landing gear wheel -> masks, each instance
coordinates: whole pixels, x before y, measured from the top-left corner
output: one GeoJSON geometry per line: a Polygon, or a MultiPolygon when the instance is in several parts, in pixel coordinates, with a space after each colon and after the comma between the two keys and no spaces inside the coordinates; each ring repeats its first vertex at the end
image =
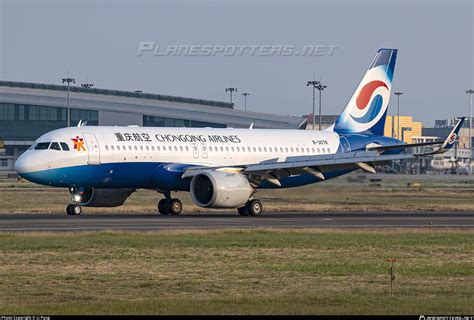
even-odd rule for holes
{"type": "Polygon", "coordinates": [[[170,200],[168,208],[169,214],[174,215],[178,215],[182,213],[183,206],[182,202],[178,199],[172,199],[170,200]]]}
{"type": "Polygon", "coordinates": [[[68,206],[67,204],[66,211],[67,215],[74,215],[74,212],[72,210],[74,206],[73,204],[69,204],[68,206]]]}
{"type": "Polygon", "coordinates": [[[80,215],[82,212],[82,207],[80,205],[76,204],[69,204],[66,208],[66,213],[69,215],[80,215]]]}
{"type": "Polygon", "coordinates": [[[73,211],[75,215],[81,215],[82,213],[82,207],[80,205],[76,204],[74,205],[73,206],[72,212],[73,211]]]}
{"type": "Polygon", "coordinates": [[[261,216],[263,212],[263,207],[261,201],[259,200],[254,199],[254,200],[249,201],[246,206],[247,208],[248,214],[251,216],[261,216]]]}
{"type": "Polygon", "coordinates": [[[240,216],[249,216],[249,214],[248,210],[246,206],[242,206],[244,207],[239,207],[237,210],[240,216]]]}
{"type": "Polygon", "coordinates": [[[169,204],[167,200],[165,199],[161,199],[158,204],[158,210],[160,214],[164,215],[168,215],[170,214],[168,208],[169,204]]]}

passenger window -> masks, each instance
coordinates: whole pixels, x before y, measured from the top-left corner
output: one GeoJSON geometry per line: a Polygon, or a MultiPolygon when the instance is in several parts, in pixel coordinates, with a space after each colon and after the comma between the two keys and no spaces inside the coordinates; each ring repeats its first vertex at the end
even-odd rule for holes
{"type": "Polygon", "coordinates": [[[189,147],[187,145],[185,148],[186,151],[189,151],[189,147]]]}
{"type": "Polygon", "coordinates": [[[289,149],[288,151],[288,147],[285,147],[286,154],[287,152],[288,154],[289,149]]]}
{"type": "Polygon", "coordinates": [[[177,151],[177,146],[174,146],[174,150],[177,151]]]}
{"type": "Polygon", "coordinates": [[[226,152],[229,152],[229,147],[227,145],[225,149],[226,149],[226,152]]]}
{"type": "Polygon", "coordinates": [[[63,150],[64,151],[68,151],[70,150],[67,143],[64,142],[60,142],[61,146],[63,150]]]}
{"type": "Polygon", "coordinates": [[[265,146],[264,148],[264,152],[267,152],[267,148],[265,146]]]}
{"type": "Polygon", "coordinates": [[[313,149],[312,147],[312,153],[316,152],[315,151],[314,147],[313,149]]]}
{"type": "Polygon", "coordinates": [[[37,150],[44,150],[48,149],[48,148],[50,144],[50,142],[46,142],[42,143],[38,143],[35,147],[34,149],[37,150]]]}
{"type": "Polygon", "coordinates": [[[234,152],[234,147],[231,147],[231,151],[234,152]]]}
{"type": "Polygon", "coordinates": [[[149,147],[147,146],[146,145],[146,150],[149,151],[149,147]]]}
{"type": "Polygon", "coordinates": [[[131,152],[132,148],[129,144],[128,148],[131,152]]]}
{"type": "Polygon", "coordinates": [[[258,147],[258,151],[261,152],[262,152],[262,151],[261,147],[258,147]]]}
{"type": "Polygon", "coordinates": [[[154,151],[154,146],[151,146],[151,150],[154,151]]]}
{"type": "Polygon", "coordinates": [[[108,151],[109,147],[108,149],[108,145],[105,145],[105,150],[108,151]]]}
{"type": "Polygon", "coordinates": [[[223,147],[221,145],[220,150],[222,153],[223,151],[223,147]]]}
{"type": "Polygon", "coordinates": [[[52,142],[49,148],[53,150],[56,150],[61,151],[61,149],[59,145],[60,144],[56,142],[52,142]]]}
{"type": "Polygon", "coordinates": [[[183,149],[183,148],[184,147],[180,146],[180,150],[182,153],[183,149]]]}
{"type": "Polygon", "coordinates": [[[140,146],[140,150],[143,151],[143,146],[140,146]]]}
{"type": "Polygon", "coordinates": [[[299,148],[297,146],[296,150],[297,154],[299,152],[299,148]]]}
{"type": "Polygon", "coordinates": [[[240,152],[240,148],[238,147],[236,147],[236,151],[239,152],[240,152]]]}
{"type": "Polygon", "coordinates": [[[134,150],[137,151],[138,149],[138,147],[136,146],[134,146],[134,150]]]}
{"type": "Polygon", "coordinates": [[[111,145],[111,150],[114,151],[114,147],[115,146],[111,145]]]}

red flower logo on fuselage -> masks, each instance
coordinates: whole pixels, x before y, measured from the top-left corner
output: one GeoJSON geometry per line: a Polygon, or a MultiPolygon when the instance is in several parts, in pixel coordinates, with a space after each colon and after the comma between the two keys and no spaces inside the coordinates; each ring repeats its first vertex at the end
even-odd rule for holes
{"type": "Polygon", "coordinates": [[[86,151],[84,144],[84,140],[78,136],[75,137],[77,138],[72,138],[72,140],[74,144],[74,149],[78,151],[86,151]]]}

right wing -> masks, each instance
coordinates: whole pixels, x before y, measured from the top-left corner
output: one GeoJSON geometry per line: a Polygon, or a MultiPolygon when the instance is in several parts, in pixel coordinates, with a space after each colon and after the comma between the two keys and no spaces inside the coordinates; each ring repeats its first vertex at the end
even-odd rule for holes
{"type": "Polygon", "coordinates": [[[466,117],[461,117],[453,128],[451,132],[445,140],[441,140],[437,141],[420,143],[405,144],[386,146],[381,146],[377,145],[373,146],[367,146],[366,150],[373,151],[383,152],[385,151],[405,149],[414,147],[425,146],[440,146],[440,148],[433,152],[416,154],[417,156],[421,156],[435,154],[443,153],[450,149],[454,144],[458,136],[459,131],[466,117]]]}
{"type": "Polygon", "coordinates": [[[441,141],[418,144],[405,144],[393,146],[389,146],[369,147],[365,150],[327,155],[303,156],[293,156],[285,158],[276,158],[263,161],[258,163],[232,166],[195,166],[186,168],[181,177],[184,178],[190,178],[204,171],[215,170],[238,173],[248,176],[249,180],[254,186],[258,186],[261,181],[265,180],[277,186],[280,186],[280,179],[288,176],[304,174],[311,174],[324,181],[325,177],[325,172],[330,171],[349,169],[361,169],[367,172],[376,173],[375,166],[386,164],[393,160],[412,159],[421,156],[440,153],[444,153],[452,147],[456,140],[457,135],[465,118],[461,118],[446,139],[442,143],[441,141]],[[441,145],[439,149],[429,153],[415,154],[400,153],[396,154],[384,154],[385,151],[405,149],[422,145],[441,145]]]}

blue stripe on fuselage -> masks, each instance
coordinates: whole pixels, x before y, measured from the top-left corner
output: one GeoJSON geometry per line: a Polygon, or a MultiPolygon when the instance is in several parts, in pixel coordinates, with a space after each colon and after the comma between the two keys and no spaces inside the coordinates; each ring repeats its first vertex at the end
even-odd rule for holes
{"type": "Polygon", "coordinates": [[[59,168],[27,173],[22,173],[21,176],[28,180],[36,183],[58,187],[83,187],[87,188],[91,187],[100,188],[139,188],[166,189],[175,190],[185,188],[188,183],[180,178],[183,171],[183,166],[170,165],[165,163],[145,162],[138,162],[134,163],[111,163],[96,165],[85,165],[59,168]]]}
{"type": "MultiPolygon", "coordinates": [[[[184,169],[193,165],[146,162],[137,162],[135,163],[111,163],[96,165],[85,165],[59,168],[21,174],[22,177],[35,183],[57,187],[110,188],[135,188],[189,191],[190,179],[180,179],[184,169]]],[[[283,188],[297,187],[322,181],[310,174],[304,174],[302,175],[289,177],[280,179],[283,188]]],[[[336,177],[347,173],[354,170],[336,170],[338,171],[324,172],[326,179],[336,177]]],[[[260,187],[262,189],[275,188],[275,186],[264,181],[260,187]]]]}

